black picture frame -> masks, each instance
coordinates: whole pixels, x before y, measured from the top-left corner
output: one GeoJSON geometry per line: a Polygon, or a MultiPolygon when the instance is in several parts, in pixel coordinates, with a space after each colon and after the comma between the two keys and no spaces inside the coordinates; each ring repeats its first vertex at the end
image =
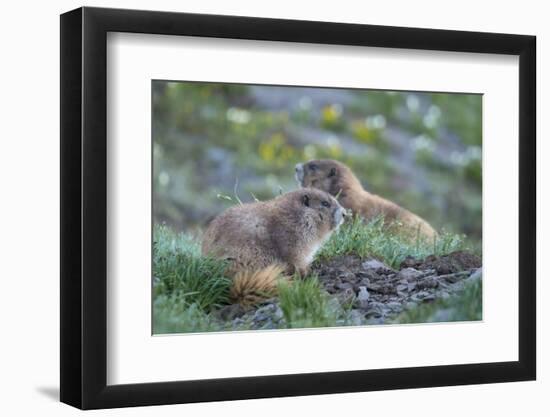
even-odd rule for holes
{"type": "Polygon", "coordinates": [[[61,328],[61,401],[79,408],[88,409],[319,394],[534,380],[536,376],[536,160],[535,130],[536,114],[536,38],[532,36],[288,20],[83,7],[61,15],[61,306],[60,310],[61,328]],[[362,46],[519,55],[519,296],[519,361],[507,362],[265,376],[107,386],[107,315],[106,311],[107,287],[107,179],[106,42],[108,32],[121,32],[362,46]]]}

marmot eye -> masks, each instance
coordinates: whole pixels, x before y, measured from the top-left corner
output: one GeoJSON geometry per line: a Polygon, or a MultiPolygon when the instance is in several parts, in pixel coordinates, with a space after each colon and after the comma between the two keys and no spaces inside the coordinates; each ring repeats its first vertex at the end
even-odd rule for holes
{"type": "Polygon", "coordinates": [[[312,164],[310,165],[309,166],[310,170],[313,171],[317,170],[317,165],[313,164],[312,164]]]}
{"type": "Polygon", "coordinates": [[[330,207],[330,203],[326,201],[322,201],[322,206],[329,208],[330,207]]]}

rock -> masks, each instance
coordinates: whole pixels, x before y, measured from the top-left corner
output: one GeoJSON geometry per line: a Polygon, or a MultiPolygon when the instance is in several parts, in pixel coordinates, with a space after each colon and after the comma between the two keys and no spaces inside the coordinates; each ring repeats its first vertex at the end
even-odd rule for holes
{"type": "Polygon", "coordinates": [[[385,324],[385,322],[384,318],[380,317],[372,317],[374,318],[369,318],[366,322],[366,324],[371,325],[376,325],[385,324]]]}
{"type": "Polygon", "coordinates": [[[419,263],[415,258],[409,255],[402,261],[400,265],[400,269],[411,268],[412,268],[416,267],[419,263]]]}
{"type": "Polygon", "coordinates": [[[354,285],[348,282],[342,282],[340,283],[335,284],[335,288],[337,288],[341,290],[345,290],[352,289],[354,285]]]}
{"type": "Polygon", "coordinates": [[[375,259],[371,259],[362,263],[362,268],[365,269],[373,269],[377,270],[379,269],[383,269],[387,266],[381,262],[375,259]]]}
{"type": "Polygon", "coordinates": [[[273,314],[273,319],[278,322],[282,320],[284,316],[282,309],[277,304],[276,309],[273,314]]]}
{"type": "Polygon", "coordinates": [[[423,300],[430,295],[430,293],[425,291],[421,291],[414,294],[413,295],[411,299],[414,301],[421,301],[423,300]]]}
{"type": "Polygon", "coordinates": [[[440,274],[439,279],[444,280],[450,283],[455,283],[461,281],[467,277],[471,276],[469,275],[471,274],[467,271],[461,271],[463,272],[458,272],[449,274],[441,275],[440,274]]]}
{"type": "Polygon", "coordinates": [[[243,316],[247,311],[244,307],[239,304],[232,304],[223,307],[218,310],[216,314],[221,320],[228,321],[234,320],[236,318],[243,316]]]}
{"type": "Polygon", "coordinates": [[[405,268],[398,272],[397,276],[396,277],[397,279],[402,280],[409,282],[414,281],[423,274],[419,271],[413,268],[405,268]]]}
{"type": "MultiPolygon", "coordinates": [[[[377,259],[363,259],[356,255],[348,255],[338,256],[326,261],[316,261],[312,269],[329,296],[328,309],[336,315],[338,325],[378,324],[390,320],[406,309],[417,308],[419,304],[453,297],[461,292],[469,282],[481,279],[481,267],[473,267],[480,259],[463,251],[444,256],[429,256],[423,259],[406,258],[401,265],[401,270],[397,271],[377,259]]],[[[269,313],[264,311],[255,318],[254,326],[259,319],[258,325],[272,325],[277,328],[284,319],[276,300],[273,300],[274,310],[269,313]]],[[[254,316],[254,311],[243,316],[248,326],[254,316]]]]}
{"type": "Polygon", "coordinates": [[[419,289],[428,289],[437,288],[439,285],[439,281],[435,278],[437,277],[427,277],[423,278],[416,284],[419,289]]]}
{"type": "Polygon", "coordinates": [[[364,286],[366,286],[370,284],[371,282],[369,278],[367,277],[363,277],[358,274],[358,277],[361,278],[359,282],[359,285],[364,286]]]}
{"type": "Polygon", "coordinates": [[[268,304],[264,306],[263,306],[256,310],[254,314],[253,321],[258,322],[265,321],[271,318],[275,312],[277,308],[274,304],[268,304]]]}
{"type": "Polygon", "coordinates": [[[383,295],[397,294],[397,291],[395,287],[390,283],[391,284],[370,284],[366,285],[366,288],[371,291],[376,292],[383,295]]]}
{"type": "Polygon", "coordinates": [[[359,286],[359,291],[357,296],[356,299],[356,303],[360,309],[367,309],[369,302],[370,295],[366,287],[362,286],[360,288],[359,286]]]}
{"type": "Polygon", "coordinates": [[[362,263],[361,266],[365,271],[373,271],[379,273],[390,273],[394,272],[393,270],[382,262],[376,259],[371,259],[362,263]]]}
{"type": "Polygon", "coordinates": [[[255,322],[261,322],[266,320],[269,319],[270,316],[266,312],[262,310],[258,310],[254,315],[253,320],[255,322]]]}
{"type": "Polygon", "coordinates": [[[240,327],[246,322],[241,318],[237,318],[233,320],[232,323],[233,328],[235,328],[235,329],[240,327]]]}
{"type": "Polygon", "coordinates": [[[326,284],[324,287],[327,292],[331,294],[333,294],[337,292],[338,291],[334,285],[330,284],[326,284]]]}
{"type": "Polygon", "coordinates": [[[394,311],[395,312],[399,312],[403,310],[403,307],[401,303],[397,302],[390,302],[386,304],[388,308],[394,311]]]}

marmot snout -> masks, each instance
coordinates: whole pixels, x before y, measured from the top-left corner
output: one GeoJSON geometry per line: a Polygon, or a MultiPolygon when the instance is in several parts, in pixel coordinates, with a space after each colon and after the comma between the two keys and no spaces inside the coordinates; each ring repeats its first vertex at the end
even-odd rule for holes
{"type": "Polygon", "coordinates": [[[396,221],[403,225],[402,229],[411,237],[421,236],[432,240],[437,234],[430,224],[418,216],[394,203],[379,196],[370,193],[364,190],[360,182],[348,166],[334,160],[313,160],[302,164],[297,164],[295,168],[295,175],[297,180],[302,187],[311,187],[319,189],[337,197],[342,206],[367,219],[371,219],[376,216],[381,215],[390,223],[396,221]]]}
{"type": "Polygon", "coordinates": [[[252,203],[231,207],[218,216],[210,223],[203,236],[202,254],[231,261],[231,272],[243,277],[240,282],[255,284],[246,277],[251,274],[256,274],[263,269],[277,267],[279,271],[288,274],[298,273],[302,276],[306,275],[316,252],[329,237],[342,223],[346,214],[345,209],[329,194],[318,189],[305,188],[287,193],[269,201],[252,203]],[[243,275],[243,270],[248,272],[243,275]]]}

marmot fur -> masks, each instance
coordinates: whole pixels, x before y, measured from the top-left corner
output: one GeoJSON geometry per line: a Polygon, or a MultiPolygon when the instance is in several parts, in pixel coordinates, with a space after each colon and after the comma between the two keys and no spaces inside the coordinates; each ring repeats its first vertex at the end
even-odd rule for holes
{"type": "Polygon", "coordinates": [[[299,190],[287,193],[269,201],[237,205],[226,210],[211,222],[203,235],[202,246],[202,254],[230,261],[229,273],[234,276],[231,297],[244,304],[251,304],[257,299],[273,295],[276,290],[277,280],[282,274],[291,275],[295,273],[305,276],[316,252],[332,233],[344,221],[345,209],[330,195],[320,190],[304,188],[299,190]]]}
{"type": "Polygon", "coordinates": [[[366,191],[348,166],[334,160],[313,160],[303,164],[297,164],[295,168],[297,180],[301,186],[317,188],[337,197],[339,202],[347,209],[351,209],[354,214],[360,215],[367,219],[371,219],[382,214],[387,224],[392,224],[411,238],[421,237],[433,240],[437,234],[430,224],[415,214],[386,199],[366,191]]]}

